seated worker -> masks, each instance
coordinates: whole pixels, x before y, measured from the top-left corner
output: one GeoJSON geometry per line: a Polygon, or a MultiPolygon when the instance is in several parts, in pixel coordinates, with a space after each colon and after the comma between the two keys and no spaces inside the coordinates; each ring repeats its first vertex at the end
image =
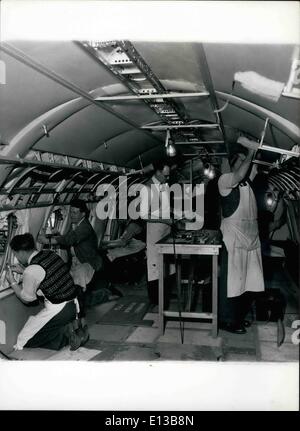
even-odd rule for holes
{"type": "MultiPolygon", "coordinates": [[[[98,252],[97,243],[97,237],[95,232],[88,219],[89,211],[84,201],[78,199],[71,202],[70,217],[71,221],[71,225],[69,230],[66,234],[62,235],[57,232],[53,232],[53,236],[51,238],[51,244],[58,245],[68,249],[72,259],[70,272],[74,280],[75,284],[81,286],[85,293],[87,285],[91,282],[95,272],[101,269],[102,265],[102,259],[98,252]]],[[[44,230],[38,237],[38,241],[43,244],[49,244],[49,240],[46,236],[44,230]]]]}
{"type": "MultiPolygon", "coordinates": [[[[96,234],[88,219],[89,211],[84,201],[78,199],[71,202],[70,216],[71,220],[71,225],[69,230],[66,234],[61,235],[57,232],[52,232],[55,234],[51,238],[51,243],[68,249],[71,262],[70,272],[76,285],[80,286],[82,290],[78,297],[81,307],[80,315],[83,327],[85,325],[84,318],[86,309],[89,299],[88,297],[91,292],[87,292],[87,285],[92,289],[95,279],[103,265],[102,258],[98,251],[98,243],[96,234]]],[[[107,287],[102,287],[98,291],[101,295],[99,303],[106,302],[117,298],[107,287]]],[[[38,237],[38,241],[43,244],[49,244],[49,240],[43,231],[38,237]]]]}
{"type": "Polygon", "coordinates": [[[21,265],[14,265],[8,268],[6,277],[16,295],[23,303],[28,304],[38,300],[43,301],[44,307],[39,313],[29,318],[18,335],[14,350],[21,350],[25,347],[32,348],[46,348],[54,350],[58,350],[70,343],[71,350],[75,350],[85,343],[89,339],[87,327],[75,330],[77,288],[64,261],[54,252],[50,250],[37,251],[32,234],[27,233],[22,235],[17,235],[10,241],[10,246],[21,265]],[[18,284],[11,272],[23,273],[22,283],[18,284]]]}
{"type": "MultiPolygon", "coordinates": [[[[127,220],[125,224],[125,228],[122,234],[118,239],[107,241],[102,241],[101,246],[104,262],[104,272],[107,279],[111,281],[134,281],[142,276],[143,268],[141,264],[144,256],[141,255],[146,246],[145,242],[143,240],[145,231],[142,220],[127,220]],[[134,268],[131,266],[138,264],[140,266],[134,268]]],[[[116,294],[118,292],[114,289],[116,294]]]]}

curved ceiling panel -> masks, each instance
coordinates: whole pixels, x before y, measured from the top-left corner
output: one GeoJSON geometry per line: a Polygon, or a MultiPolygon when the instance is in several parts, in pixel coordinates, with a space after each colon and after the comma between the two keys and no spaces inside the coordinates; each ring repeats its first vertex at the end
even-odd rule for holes
{"type": "MultiPolygon", "coordinates": [[[[229,105],[223,113],[223,119],[226,124],[230,126],[243,131],[251,135],[256,139],[260,140],[264,127],[265,121],[257,116],[245,110],[235,106],[229,105]]],[[[286,135],[273,126],[269,126],[267,129],[264,141],[264,143],[273,146],[289,150],[295,145],[295,142],[286,135]]]]}
{"type": "MultiPolygon", "coordinates": [[[[197,44],[185,43],[167,43],[161,42],[157,43],[141,42],[133,42],[133,43],[137,50],[147,63],[150,64],[153,71],[160,80],[169,80],[180,81],[194,84],[194,91],[200,91],[205,89],[199,63],[199,56],[197,44]]],[[[168,89],[173,90],[171,82],[168,89]]]]}
{"type": "Polygon", "coordinates": [[[209,99],[197,98],[193,98],[189,99],[182,99],[182,103],[185,109],[186,115],[189,120],[201,120],[205,122],[210,122],[214,123],[216,120],[216,118],[212,111],[211,103],[209,99]]]}
{"type": "Polygon", "coordinates": [[[138,155],[127,163],[127,167],[130,168],[136,169],[140,169],[149,165],[155,160],[158,160],[165,157],[165,151],[164,146],[156,145],[158,146],[153,147],[146,151],[145,151],[140,155],[138,155]]]}
{"type": "MultiPolygon", "coordinates": [[[[146,165],[152,158],[160,158],[164,151],[165,131],[157,134],[140,130],[138,127],[166,121],[151,109],[152,100],[148,106],[141,100],[96,102],[91,98],[109,95],[129,95],[135,97],[140,93],[127,83],[134,81],[134,68],[142,62],[149,83],[156,81],[161,82],[157,92],[168,91],[195,92],[209,91],[212,96],[181,98],[171,98],[183,113],[183,121],[196,120],[216,123],[213,106],[213,89],[230,94],[234,73],[240,71],[252,70],[270,79],[286,83],[289,76],[294,46],[284,45],[256,45],[204,44],[204,53],[199,43],[132,42],[141,58],[133,66],[129,57],[121,56],[113,50],[115,57],[111,57],[111,71],[90,53],[74,42],[41,42],[15,41],[12,45],[45,67],[52,73],[38,72],[3,52],[1,58],[5,61],[7,72],[7,84],[0,86],[0,130],[3,141],[11,142],[19,131],[41,117],[32,133],[20,134],[24,152],[15,152],[23,156],[33,144],[35,149],[103,162],[140,168],[140,156],[146,165]],[[42,137],[44,121],[48,127],[50,135],[42,137]],[[130,73],[121,65],[122,60],[131,65],[130,73]],[[59,105],[74,99],[70,106],[60,107],[59,105]],[[55,82],[55,74],[65,79],[55,82]],[[40,116],[49,112],[49,117],[40,116]],[[206,60],[210,69],[206,71],[206,60]],[[209,74],[212,78],[213,87],[210,82],[209,74]],[[114,74],[118,68],[120,74],[114,74]]],[[[259,139],[263,130],[266,114],[258,115],[230,103],[222,113],[224,125],[237,129],[259,139]]],[[[299,100],[281,97],[276,104],[236,86],[233,94],[254,103],[257,109],[265,108],[296,124],[299,120],[299,100]]],[[[265,144],[290,150],[294,142],[286,135],[288,127],[280,129],[270,126],[266,132],[265,144]]],[[[200,140],[219,140],[219,133],[205,125],[198,135],[200,140]]],[[[153,91],[145,86],[145,93],[153,98],[153,91]]],[[[166,96],[162,101],[162,110],[167,110],[166,96]]],[[[211,151],[217,149],[212,145],[205,145],[211,151]]],[[[140,78],[141,67],[135,78],[140,78]]],[[[173,138],[177,131],[172,129],[173,138]]],[[[153,104],[160,104],[155,98],[153,104]]]]}
{"type": "MultiPolygon", "coordinates": [[[[206,56],[213,82],[216,91],[231,92],[234,74],[239,71],[253,71],[269,79],[284,83],[288,82],[290,71],[292,58],[294,49],[294,45],[274,45],[220,44],[204,44],[206,56]]],[[[234,90],[234,94],[240,97],[255,103],[280,115],[295,123],[299,122],[299,101],[281,96],[277,103],[269,101],[265,98],[261,97],[243,89],[240,85],[236,84],[234,90]]]]}
{"type": "MultiPolygon", "coordinates": [[[[103,106],[107,106],[114,110],[117,113],[121,114],[135,123],[139,125],[143,125],[149,123],[156,122],[160,120],[159,116],[154,113],[143,101],[125,101],[117,102],[111,103],[113,102],[107,102],[103,103],[103,106]]],[[[101,106],[101,103],[98,104],[101,106]]]]}
{"type": "Polygon", "coordinates": [[[55,107],[74,98],[74,93],[66,89],[25,65],[7,55],[3,52],[1,58],[5,63],[6,67],[6,84],[0,86],[0,129],[3,141],[10,141],[15,134],[29,123],[35,118],[55,107]]]}
{"type": "Polygon", "coordinates": [[[61,123],[55,128],[51,132],[49,137],[43,137],[34,147],[35,149],[62,154],[70,155],[81,158],[90,158],[91,154],[101,145],[115,134],[123,133],[131,129],[131,127],[111,114],[93,105],[86,108],[74,114],[61,123]]]}
{"type": "Polygon", "coordinates": [[[120,134],[108,142],[106,147],[103,145],[97,148],[94,152],[90,154],[90,158],[96,160],[100,160],[107,163],[112,163],[117,165],[126,166],[128,165],[129,161],[141,155],[156,146],[164,148],[163,142],[160,144],[155,138],[145,134],[142,131],[134,130],[127,133],[120,134]]]}
{"type": "Polygon", "coordinates": [[[113,84],[118,80],[99,63],[95,61],[92,57],[74,42],[62,41],[57,42],[52,41],[39,43],[28,41],[14,41],[9,45],[12,45],[48,68],[52,70],[79,87],[88,92],[98,87],[113,84]]]}

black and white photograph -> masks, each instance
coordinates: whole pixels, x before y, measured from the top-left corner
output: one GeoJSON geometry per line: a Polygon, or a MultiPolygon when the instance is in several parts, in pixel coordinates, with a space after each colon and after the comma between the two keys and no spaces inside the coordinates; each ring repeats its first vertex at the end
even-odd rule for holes
{"type": "MultiPolygon", "coordinates": [[[[296,1],[26,1],[0,1],[0,410],[101,410],[117,412],[105,421],[106,426],[124,425],[117,411],[245,411],[294,411],[299,409],[299,353],[300,331],[299,301],[300,91],[300,3],[296,1]]],[[[191,416],[176,416],[172,425],[193,425],[191,416]]],[[[154,419],[149,427],[166,425],[154,419]]],[[[133,419],[125,424],[139,428],[133,419]]]]}

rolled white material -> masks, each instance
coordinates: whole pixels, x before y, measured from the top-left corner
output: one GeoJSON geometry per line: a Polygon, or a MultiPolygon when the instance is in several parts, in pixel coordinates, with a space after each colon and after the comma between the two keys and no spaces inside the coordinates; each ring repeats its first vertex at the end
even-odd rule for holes
{"type": "Polygon", "coordinates": [[[259,147],[259,143],[255,141],[253,141],[243,136],[242,136],[238,138],[237,143],[241,144],[243,146],[252,150],[257,150],[259,147]]]}
{"type": "Polygon", "coordinates": [[[255,93],[272,101],[277,102],[284,88],[285,84],[280,82],[275,81],[267,78],[253,71],[247,71],[243,72],[236,72],[234,76],[234,80],[241,83],[242,87],[251,92],[255,93]]]}

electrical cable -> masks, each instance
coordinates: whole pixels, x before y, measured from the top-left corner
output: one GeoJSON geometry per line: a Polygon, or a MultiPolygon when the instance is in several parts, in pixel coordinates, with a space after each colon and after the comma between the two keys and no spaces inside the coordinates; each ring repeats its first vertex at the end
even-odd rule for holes
{"type": "MultiPolygon", "coordinates": [[[[227,107],[229,103],[229,99],[228,98],[224,105],[220,108],[216,110],[214,110],[214,113],[219,113],[225,110],[227,107]]],[[[230,96],[233,95],[234,88],[235,84],[235,80],[233,80],[232,84],[232,88],[230,94],[230,96]]]]}
{"type": "Polygon", "coordinates": [[[9,244],[13,234],[14,230],[14,222],[13,215],[11,214],[9,214],[7,218],[8,223],[7,240],[4,253],[4,256],[2,260],[2,265],[0,269],[0,281],[2,278],[2,276],[5,270],[5,267],[7,263],[7,261],[9,257],[9,244]]]}

